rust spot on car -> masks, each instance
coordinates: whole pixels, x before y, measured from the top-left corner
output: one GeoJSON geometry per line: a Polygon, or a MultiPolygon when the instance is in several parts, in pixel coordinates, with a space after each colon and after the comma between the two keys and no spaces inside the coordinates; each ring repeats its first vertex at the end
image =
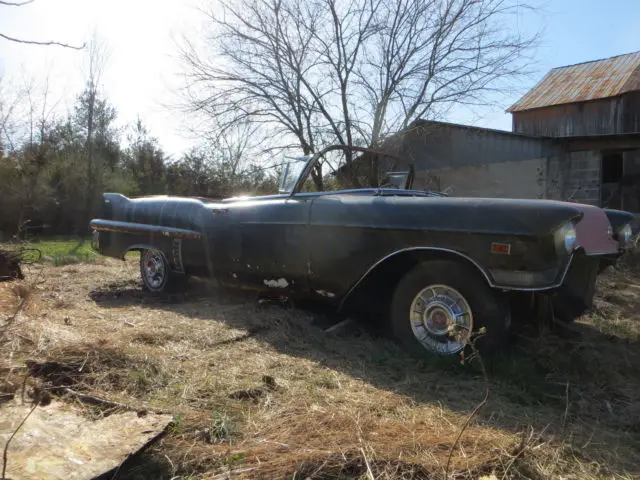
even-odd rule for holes
{"type": "Polygon", "coordinates": [[[335,297],[335,293],[326,291],[324,290],[315,290],[317,291],[315,292],[324,297],[332,298],[335,297]]]}
{"type": "Polygon", "coordinates": [[[274,288],[285,288],[289,286],[289,282],[284,278],[280,278],[276,280],[268,280],[266,278],[263,282],[267,287],[274,288]]]}

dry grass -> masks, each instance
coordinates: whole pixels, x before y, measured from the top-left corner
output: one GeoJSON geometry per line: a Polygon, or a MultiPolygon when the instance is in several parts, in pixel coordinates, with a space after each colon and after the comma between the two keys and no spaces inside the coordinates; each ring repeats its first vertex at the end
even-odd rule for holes
{"type": "MultiPolygon", "coordinates": [[[[250,294],[224,292],[195,281],[186,294],[153,296],[139,290],[135,258],[122,262],[107,259],[91,265],[46,266],[43,278],[47,280],[30,293],[29,307],[12,324],[10,342],[1,347],[11,353],[11,365],[26,361],[31,374],[56,394],[65,395],[65,387],[140,408],[170,410],[177,418],[169,433],[148,454],[122,467],[117,478],[358,478],[369,479],[442,478],[449,451],[468,414],[482,398],[484,380],[477,369],[410,359],[392,342],[363,329],[343,335],[328,334],[311,322],[311,314],[277,306],[258,304],[250,294]]],[[[489,404],[467,429],[453,455],[450,478],[476,478],[494,473],[498,478],[563,478],[567,479],[632,478],[640,464],[640,296],[640,281],[632,270],[603,275],[597,312],[577,323],[571,339],[548,333],[544,337],[521,340],[511,354],[488,365],[491,387],[489,404]]],[[[16,305],[20,300],[13,287],[0,285],[0,306],[16,305]]],[[[18,387],[23,373],[0,367],[6,381],[18,387]]]]}

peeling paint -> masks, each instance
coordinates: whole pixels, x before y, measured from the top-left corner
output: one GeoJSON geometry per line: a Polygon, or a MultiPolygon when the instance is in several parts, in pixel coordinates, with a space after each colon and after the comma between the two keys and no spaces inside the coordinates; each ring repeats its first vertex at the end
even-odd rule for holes
{"type": "Polygon", "coordinates": [[[322,296],[326,297],[331,298],[335,297],[335,293],[326,291],[324,290],[316,290],[316,294],[317,293],[322,296]]]}
{"type": "Polygon", "coordinates": [[[269,280],[265,279],[263,282],[266,286],[276,288],[286,288],[289,284],[285,278],[281,278],[277,280],[269,280]]]}

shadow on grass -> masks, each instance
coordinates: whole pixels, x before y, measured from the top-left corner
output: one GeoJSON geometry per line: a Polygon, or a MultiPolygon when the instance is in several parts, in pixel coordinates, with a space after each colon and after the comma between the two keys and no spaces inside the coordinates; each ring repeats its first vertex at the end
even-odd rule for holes
{"type": "MultiPolygon", "coordinates": [[[[568,334],[562,335],[550,332],[539,335],[526,331],[514,341],[510,350],[486,362],[491,384],[491,400],[478,421],[513,432],[521,432],[527,425],[551,435],[572,437],[578,450],[592,460],[606,463],[613,472],[636,468],[640,461],[640,343],[637,336],[625,337],[602,328],[598,324],[607,320],[596,315],[590,323],[579,322],[572,325],[568,334]],[[617,454],[618,448],[635,454],[617,454]]],[[[101,307],[145,306],[172,312],[196,319],[223,321],[234,328],[243,329],[285,354],[308,359],[419,403],[441,404],[450,410],[469,413],[481,401],[484,380],[478,368],[472,364],[464,367],[455,359],[429,358],[412,358],[379,330],[365,325],[343,334],[328,334],[320,326],[328,320],[323,314],[256,302],[256,294],[211,288],[206,282],[191,281],[187,290],[178,294],[148,294],[139,289],[137,282],[130,281],[123,283],[112,283],[92,292],[90,296],[101,307]],[[230,305],[247,305],[238,309],[229,309],[230,305]]],[[[625,296],[625,310],[640,312],[640,298],[631,299],[633,306],[625,296]]]]}
{"type": "Polygon", "coordinates": [[[166,457],[155,453],[153,449],[147,449],[144,452],[131,456],[116,469],[102,474],[93,480],[168,480],[174,477],[175,472],[171,463],[166,457]]]}

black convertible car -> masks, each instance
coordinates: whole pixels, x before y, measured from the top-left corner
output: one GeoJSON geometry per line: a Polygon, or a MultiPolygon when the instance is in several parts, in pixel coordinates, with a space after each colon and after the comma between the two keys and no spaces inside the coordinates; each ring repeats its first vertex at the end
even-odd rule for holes
{"type": "Polygon", "coordinates": [[[597,274],[606,266],[614,263],[634,235],[632,213],[567,202],[486,198],[452,198],[439,193],[411,189],[411,177],[392,175],[395,184],[377,188],[303,193],[302,188],[314,165],[329,151],[345,147],[330,147],[315,155],[292,161],[285,167],[278,195],[213,200],[204,198],[157,196],[130,199],[118,193],[105,193],[102,217],[91,221],[93,248],[104,255],[122,259],[129,250],[140,250],[140,270],[145,289],[156,292],[178,287],[189,274],[214,279],[227,286],[273,292],[282,297],[315,299],[342,313],[385,314],[396,337],[414,352],[453,355],[468,347],[472,333],[484,327],[476,346],[482,349],[495,349],[507,340],[512,323],[526,320],[540,305],[552,306],[554,317],[569,323],[591,307],[597,274]]]}

